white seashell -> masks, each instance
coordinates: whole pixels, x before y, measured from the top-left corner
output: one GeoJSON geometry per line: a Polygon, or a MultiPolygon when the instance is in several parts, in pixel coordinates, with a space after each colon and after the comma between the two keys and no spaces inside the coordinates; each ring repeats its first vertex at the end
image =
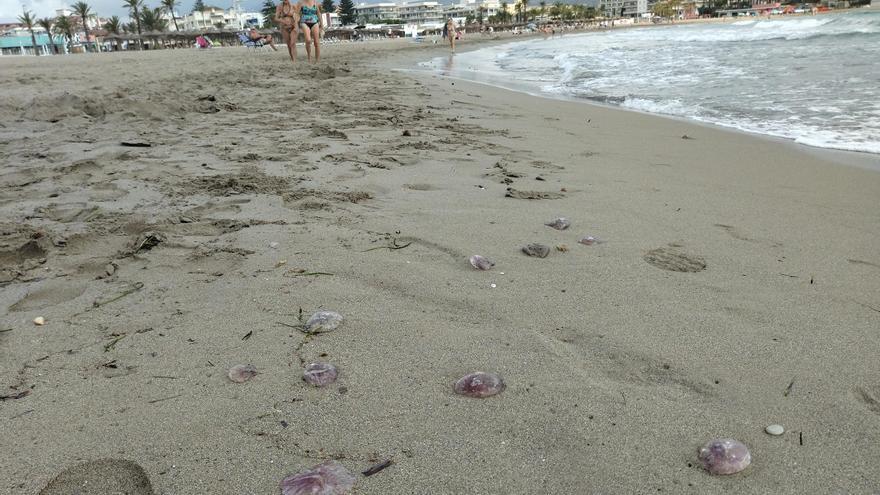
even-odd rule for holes
{"type": "Polygon", "coordinates": [[[46,321],[44,317],[40,316],[41,317],[36,317],[33,321],[33,322],[35,325],[40,326],[45,325],[46,321]]]}
{"type": "Polygon", "coordinates": [[[785,431],[783,426],[778,424],[774,424],[767,426],[765,429],[766,433],[776,436],[782,435],[785,431]]]}

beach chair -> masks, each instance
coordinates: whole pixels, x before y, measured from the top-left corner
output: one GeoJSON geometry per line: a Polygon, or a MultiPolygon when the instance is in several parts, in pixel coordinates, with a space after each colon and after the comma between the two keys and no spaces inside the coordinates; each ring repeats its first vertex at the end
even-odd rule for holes
{"type": "Polygon", "coordinates": [[[239,39],[244,47],[251,48],[255,51],[259,50],[262,51],[266,45],[260,40],[251,40],[246,33],[242,32],[238,34],[239,39]]]}

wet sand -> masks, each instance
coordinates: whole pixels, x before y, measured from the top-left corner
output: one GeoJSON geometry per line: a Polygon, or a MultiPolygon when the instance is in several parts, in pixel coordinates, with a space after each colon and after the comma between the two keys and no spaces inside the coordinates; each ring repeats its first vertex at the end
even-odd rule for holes
{"type": "MultiPolygon", "coordinates": [[[[0,493],[37,493],[65,469],[99,459],[130,460],[143,468],[155,493],[276,493],[283,476],[335,458],[355,474],[391,457],[393,466],[357,482],[354,493],[872,493],[880,489],[880,338],[880,256],[878,252],[880,174],[793,145],[658,117],[519,94],[429,74],[391,71],[445,53],[444,47],[394,42],[325,46],[320,67],[290,66],[284,54],[228,49],[0,59],[0,370],[0,416],[5,422],[0,493]],[[714,437],[734,437],[751,447],[753,465],[738,475],[713,478],[696,462],[697,447],[714,437]],[[500,395],[482,400],[456,396],[451,385],[476,369],[500,374],[508,386],[500,395]],[[294,327],[320,309],[339,311],[346,319],[339,329],[310,338],[294,327]],[[320,389],[301,382],[304,363],[330,361],[340,369],[337,383],[320,389]],[[229,381],[226,370],[236,364],[253,364],[260,374],[244,384],[229,381]],[[552,247],[547,258],[527,257],[520,249],[531,242],[552,247]],[[497,263],[490,271],[475,271],[467,261],[475,253],[497,263]],[[561,232],[543,225],[562,215],[573,224],[561,232]],[[763,432],[772,422],[786,426],[781,438],[763,432]],[[590,247],[576,242],[588,234],[607,241],[590,247]]],[[[80,467],[47,489],[108,476],[105,461],[80,467]]]]}

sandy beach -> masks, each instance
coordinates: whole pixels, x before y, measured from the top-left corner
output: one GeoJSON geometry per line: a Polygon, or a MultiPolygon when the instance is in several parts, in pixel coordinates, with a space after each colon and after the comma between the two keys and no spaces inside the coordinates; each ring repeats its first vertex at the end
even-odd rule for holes
{"type": "Polygon", "coordinates": [[[820,153],[793,144],[680,121],[574,102],[544,99],[404,68],[446,53],[445,46],[390,41],[325,46],[320,66],[291,65],[285,54],[222,49],[0,59],[0,418],[3,422],[0,494],[68,493],[88,482],[83,493],[182,494],[276,494],[282,478],[333,458],[357,475],[356,494],[733,494],[880,493],[880,218],[877,156],[820,153]],[[711,476],[698,462],[697,449],[712,438],[736,438],[751,449],[752,465],[734,476],[711,476]],[[472,370],[499,373],[507,387],[497,396],[477,400],[453,393],[455,381],[472,370]],[[317,310],[336,310],[346,319],[335,331],[308,336],[295,327],[317,310]],[[321,389],[302,382],[304,364],[330,361],[340,370],[337,382],[321,389]],[[229,381],[228,368],[251,363],[259,373],[245,384],[229,381]],[[476,253],[496,262],[490,271],[475,271],[467,260],[476,253]],[[550,247],[547,258],[528,257],[520,249],[533,242],[550,247]],[[359,473],[390,458],[393,464],[368,478],[359,473]],[[567,231],[544,226],[558,216],[571,219],[567,231]],[[778,438],[763,431],[776,422],[787,430],[778,438]],[[578,244],[584,235],[601,238],[601,244],[578,244]]]}

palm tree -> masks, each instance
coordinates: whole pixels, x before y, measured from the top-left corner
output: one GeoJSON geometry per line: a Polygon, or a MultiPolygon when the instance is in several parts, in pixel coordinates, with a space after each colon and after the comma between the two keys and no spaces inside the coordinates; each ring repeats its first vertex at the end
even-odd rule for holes
{"type": "Polygon", "coordinates": [[[91,7],[83,1],[79,1],[71,6],[71,10],[81,19],[85,33],[85,41],[84,45],[85,51],[88,51],[89,31],[87,20],[92,14],[91,7]]]}
{"type": "Polygon", "coordinates": [[[31,35],[32,41],[33,50],[35,55],[39,55],[37,48],[36,38],[34,33],[33,28],[35,24],[35,19],[33,15],[30,11],[24,10],[22,14],[18,19],[29,31],[31,35]]]}
{"type": "Polygon", "coordinates": [[[543,18],[546,8],[546,2],[545,0],[541,0],[539,3],[540,7],[539,12],[540,12],[540,16],[543,18]]]}
{"type": "MultiPolygon", "coordinates": [[[[119,35],[122,27],[120,19],[116,16],[112,16],[104,25],[103,28],[107,31],[112,34],[119,35]]],[[[119,47],[118,39],[114,41],[114,51],[118,51],[119,47]]]]}
{"type": "Polygon", "coordinates": [[[502,1],[500,5],[500,9],[501,11],[498,16],[499,17],[501,22],[506,22],[508,14],[508,4],[506,1],[502,1]]]}
{"type": "Polygon", "coordinates": [[[174,9],[179,2],[176,0],[161,0],[162,7],[167,13],[171,15],[173,23],[174,23],[175,31],[179,31],[179,30],[174,13],[174,9]]]}
{"type": "Polygon", "coordinates": [[[140,35],[142,31],[141,26],[141,15],[140,11],[144,6],[143,0],[124,0],[124,7],[128,8],[131,18],[135,20],[136,25],[137,29],[137,33],[140,35]]]}
{"type": "Polygon", "coordinates": [[[72,42],[73,36],[73,25],[70,16],[62,15],[57,17],[55,21],[55,31],[65,37],[67,41],[68,45],[72,42]]]}
{"type": "Polygon", "coordinates": [[[141,22],[144,29],[148,32],[159,32],[167,30],[167,20],[162,17],[163,12],[162,8],[157,7],[153,9],[145,8],[141,12],[141,22]]]}
{"type": "Polygon", "coordinates": [[[43,28],[47,32],[48,40],[52,47],[53,53],[57,53],[58,51],[53,39],[52,32],[53,34],[54,20],[51,18],[41,18],[36,21],[36,24],[43,28]]]}
{"type": "Polygon", "coordinates": [[[526,22],[528,19],[528,8],[529,0],[520,0],[521,6],[522,18],[522,22],[526,22]]]}

